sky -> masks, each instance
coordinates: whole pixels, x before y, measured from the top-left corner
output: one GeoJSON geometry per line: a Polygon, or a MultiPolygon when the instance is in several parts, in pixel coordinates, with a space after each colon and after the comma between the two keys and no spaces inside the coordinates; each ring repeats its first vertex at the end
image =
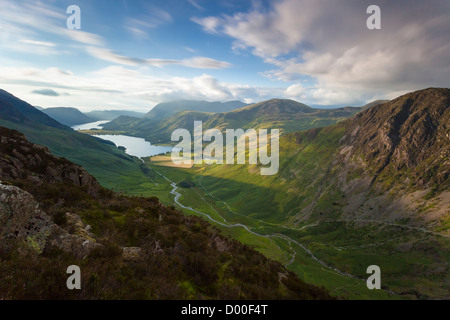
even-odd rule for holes
{"type": "Polygon", "coordinates": [[[123,109],[146,112],[160,102],[187,99],[214,101],[239,100],[250,103],[276,98],[292,99],[316,107],[358,106],[377,99],[391,99],[408,92],[429,87],[450,87],[450,0],[232,0],[50,0],[46,1],[0,0],[0,87],[35,106],[48,107],[76,107],[82,111],[123,109]],[[377,5],[381,11],[381,29],[369,29],[366,24],[372,13],[366,10],[371,5],[377,5]],[[81,29],[68,29],[66,20],[73,14],[66,9],[73,4],[80,8],[81,29]]]}

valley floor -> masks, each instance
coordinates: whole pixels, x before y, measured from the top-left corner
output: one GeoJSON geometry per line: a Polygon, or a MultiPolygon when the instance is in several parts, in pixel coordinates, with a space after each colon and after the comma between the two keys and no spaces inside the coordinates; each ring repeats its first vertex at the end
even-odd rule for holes
{"type": "MultiPolygon", "coordinates": [[[[334,295],[352,299],[394,299],[445,298],[448,291],[445,282],[438,281],[442,276],[442,266],[437,264],[429,255],[422,255],[416,250],[397,251],[399,246],[411,245],[419,242],[426,246],[436,241],[448,248],[449,239],[424,230],[403,225],[370,220],[328,220],[307,225],[293,225],[285,223],[275,223],[247,216],[221,198],[220,192],[212,192],[207,183],[208,168],[204,166],[195,166],[189,170],[156,165],[147,158],[145,164],[152,169],[147,172],[149,183],[143,188],[135,189],[132,193],[158,197],[163,203],[176,206],[186,214],[201,216],[230,236],[254,248],[269,257],[282,263],[290,270],[294,271],[307,282],[326,287],[334,295]],[[366,272],[367,267],[374,264],[380,266],[382,271],[382,290],[369,290],[366,285],[366,280],[369,276],[366,272]],[[435,264],[435,273],[428,276],[421,276],[422,270],[418,269],[419,264],[429,266],[435,264]],[[192,181],[194,186],[187,188],[178,187],[181,181],[192,181]]],[[[448,255],[448,250],[434,253],[443,256],[448,255]]],[[[448,256],[443,261],[449,261],[448,256]]]]}
{"type": "Polygon", "coordinates": [[[120,179],[100,181],[106,187],[131,195],[156,196],[166,205],[173,205],[188,215],[200,216],[220,229],[225,234],[241,242],[254,248],[268,257],[280,262],[306,282],[325,287],[334,295],[352,299],[421,299],[448,298],[450,280],[448,273],[450,257],[450,239],[435,232],[402,224],[371,220],[324,219],[319,222],[299,224],[273,219],[255,217],[239,211],[239,198],[231,196],[243,185],[238,182],[219,181],[211,175],[210,168],[204,165],[195,165],[191,168],[177,168],[161,165],[146,158],[140,166],[146,177],[136,174],[124,176],[120,179]],[[370,275],[365,272],[370,265],[380,265],[382,290],[369,290],[366,285],[366,280],[370,275]],[[179,187],[182,182],[187,182],[193,186],[186,188],[179,187]]]}

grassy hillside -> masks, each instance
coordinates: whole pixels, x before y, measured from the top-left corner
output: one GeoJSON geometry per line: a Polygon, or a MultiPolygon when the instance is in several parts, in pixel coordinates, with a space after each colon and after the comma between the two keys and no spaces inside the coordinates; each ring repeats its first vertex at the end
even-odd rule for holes
{"type": "Polygon", "coordinates": [[[222,129],[247,129],[251,128],[256,129],[279,129],[282,134],[335,124],[355,114],[361,110],[360,108],[315,109],[309,107],[305,105],[291,100],[275,99],[243,107],[229,112],[221,113],[209,113],[194,111],[182,111],[166,119],[161,120],[143,119],[135,119],[127,117],[122,117],[104,125],[104,130],[112,130],[123,131],[130,135],[142,137],[154,143],[170,143],[171,134],[175,129],[183,128],[193,132],[194,121],[202,121],[204,130],[215,128],[222,129]]]}
{"type": "Polygon", "coordinates": [[[84,114],[75,108],[58,107],[56,108],[48,108],[41,110],[46,114],[57,121],[65,125],[70,126],[74,126],[74,125],[87,123],[95,121],[84,114]]]}
{"type": "Polygon", "coordinates": [[[145,118],[153,120],[159,120],[166,119],[174,115],[179,112],[186,111],[196,111],[210,113],[214,113],[227,112],[239,108],[244,107],[246,104],[240,101],[216,102],[201,101],[189,100],[181,100],[179,101],[167,102],[161,103],[157,105],[144,116],[145,118]]]}
{"type": "MultiPolygon", "coordinates": [[[[240,239],[251,242],[262,252],[285,263],[292,269],[317,284],[323,276],[323,266],[297,244],[301,244],[333,272],[333,268],[364,280],[366,267],[373,264],[381,266],[384,288],[396,292],[400,297],[419,298],[448,298],[450,249],[449,231],[450,227],[448,139],[444,139],[449,117],[450,95],[448,89],[428,89],[403,96],[390,102],[367,110],[348,120],[333,126],[284,135],[280,141],[280,170],[276,176],[260,176],[258,166],[238,165],[196,165],[191,170],[152,166],[155,170],[162,172],[176,182],[191,181],[195,187],[183,190],[182,204],[205,213],[218,222],[229,224],[245,224],[251,231],[261,235],[257,242],[254,235],[244,230],[230,232],[240,239]],[[273,242],[266,243],[262,235],[279,236],[276,241],[278,249],[273,248],[273,242]],[[305,261],[289,260],[293,251],[306,257],[305,261]],[[309,270],[310,263],[317,266],[309,270]]],[[[323,283],[329,290],[353,297],[368,293],[360,287],[352,288],[350,276],[345,284],[329,279],[323,283]]]]}
{"type": "Polygon", "coordinates": [[[93,121],[109,120],[113,120],[121,116],[126,116],[131,117],[140,118],[144,116],[144,113],[132,111],[124,110],[94,110],[96,111],[85,112],[85,113],[89,118],[94,119],[93,121]]]}
{"type": "Polygon", "coordinates": [[[186,217],[174,208],[164,206],[154,197],[132,197],[120,195],[102,187],[80,167],[66,160],[55,157],[41,147],[30,143],[18,132],[0,127],[0,140],[4,142],[0,147],[0,218],[0,261],[2,269],[0,273],[0,299],[228,299],[333,299],[325,289],[305,283],[277,262],[268,259],[250,248],[220,234],[218,230],[203,220],[195,217],[186,217]],[[81,268],[82,285],[80,290],[66,290],[67,266],[75,264],[81,268]]]}
{"type": "Polygon", "coordinates": [[[126,189],[131,193],[137,188],[145,187],[148,180],[142,170],[140,161],[129,156],[111,143],[75,131],[51,118],[47,115],[27,103],[4,91],[0,91],[0,125],[8,128],[17,130],[25,135],[29,141],[46,146],[57,156],[64,157],[77,164],[81,165],[99,180],[105,187],[113,187],[120,191],[126,189]]]}

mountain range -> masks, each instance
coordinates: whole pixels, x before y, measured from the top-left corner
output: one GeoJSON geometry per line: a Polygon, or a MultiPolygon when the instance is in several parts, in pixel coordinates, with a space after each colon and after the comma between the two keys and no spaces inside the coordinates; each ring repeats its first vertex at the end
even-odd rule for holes
{"type": "Polygon", "coordinates": [[[85,112],[84,114],[94,121],[109,120],[113,120],[121,116],[128,116],[138,118],[144,117],[145,113],[138,112],[125,110],[94,110],[96,111],[85,112]]]}
{"type": "Polygon", "coordinates": [[[232,222],[246,223],[259,232],[278,232],[306,245],[318,256],[323,258],[335,268],[364,278],[365,270],[360,264],[376,264],[385,270],[383,274],[384,284],[394,291],[424,298],[428,297],[448,298],[450,243],[450,142],[449,138],[450,108],[450,89],[431,88],[407,94],[387,102],[375,105],[335,125],[286,134],[280,138],[280,170],[275,176],[259,176],[259,165],[214,165],[192,168],[194,184],[200,184],[206,196],[220,207],[222,202],[228,204],[223,213],[232,222]]]}
{"type": "Polygon", "coordinates": [[[131,117],[140,118],[144,116],[144,113],[137,112],[133,111],[123,110],[99,110],[87,112],[82,112],[76,108],[68,107],[62,107],[46,108],[34,107],[41,111],[60,123],[70,127],[77,125],[89,123],[98,121],[107,120],[113,120],[121,116],[127,116],[131,117]]]}
{"type": "MultiPolygon", "coordinates": [[[[140,119],[125,117],[120,117],[102,126],[106,130],[122,131],[129,135],[141,137],[147,139],[153,143],[170,143],[171,133],[178,128],[188,129],[192,133],[194,121],[202,121],[204,130],[215,128],[223,130],[226,128],[241,129],[278,128],[282,134],[335,124],[361,111],[359,107],[350,107],[331,109],[315,109],[295,101],[282,99],[273,99],[259,103],[249,105],[225,112],[204,112],[186,109],[165,118],[147,117],[140,119]]],[[[152,109],[149,114],[153,113],[152,109]]]]}
{"type": "Polygon", "coordinates": [[[76,125],[94,122],[94,120],[75,108],[59,107],[54,108],[50,108],[42,109],[41,111],[62,124],[70,127],[76,125]]]}
{"type": "Polygon", "coordinates": [[[181,111],[196,111],[212,113],[217,113],[226,112],[243,107],[247,104],[240,101],[216,102],[201,101],[191,100],[180,100],[176,101],[160,103],[153,108],[146,114],[145,114],[144,118],[154,120],[160,120],[165,119],[181,111]]]}
{"type": "MultiPolygon", "coordinates": [[[[270,265],[249,253],[249,260],[229,263],[213,249],[197,248],[200,243],[215,248],[201,233],[213,240],[215,236],[212,227],[200,219],[183,216],[172,207],[163,206],[153,198],[125,197],[104,189],[86,172],[92,173],[101,185],[135,195],[158,195],[167,206],[173,204],[174,184],[183,187],[176,201],[184,211],[190,208],[210,220],[214,216],[221,231],[251,246],[268,257],[281,263],[308,283],[322,285],[335,296],[430,299],[449,299],[450,267],[450,89],[430,88],[406,94],[392,100],[376,101],[359,108],[315,109],[291,100],[274,99],[221,112],[186,110],[190,105],[171,108],[169,113],[157,111],[141,119],[123,116],[105,125],[105,129],[118,130],[156,142],[170,142],[170,133],[177,128],[191,129],[195,120],[203,120],[203,129],[216,128],[280,128],[283,134],[280,138],[280,166],[277,176],[260,176],[260,165],[211,165],[197,164],[190,168],[161,167],[149,158],[144,163],[127,155],[111,144],[74,131],[10,94],[0,90],[0,125],[21,131],[26,137],[14,131],[2,130],[3,153],[0,159],[0,179],[11,181],[16,187],[2,185],[4,194],[19,194],[33,205],[36,200],[60,228],[73,235],[74,230],[104,246],[99,257],[116,265],[126,251],[126,257],[136,256],[136,251],[149,249],[138,235],[151,234],[152,246],[163,245],[163,251],[174,254],[157,262],[172,270],[167,277],[170,289],[157,297],[168,297],[174,292],[174,297],[207,298],[228,297],[259,298],[258,289],[266,297],[288,292],[286,297],[331,298],[326,291],[316,291],[316,296],[308,290],[316,290],[288,276],[293,287],[295,283],[303,289],[299,295],[273,279],[275,273],[265,274],[263,270],[282,270],[278,264],[270,265]],[[380,266],[382,279],[382,293],[366,290],[367,268],[370,264],[380,266]],[[210,254],[219,258],[212,271],[207,268],[208,263],[199,258],[210,254]],[[254,286],[258,273],[264,273],[264,288],[254,286]],[[83,166],[87,171],[52,156],[50,152],[83,166]],[[202,279],[195,278],[191,263],[200,267],[202,279]],[[231,282],[223,281],[221,268],[230,271],[231,282]],[[209,287],[207,280],[226,286],[224,290],[209,287]],[[184,279],[178,263],[190,272],[184,279]],[[238,291],[229,286],[234,280],[240,283],[238,291]],[[28,143],[25,138],[34,143],[46,145],[49,150],[28,143]],[[73,224],[81,219],[84,232],[73,224]],[[177,279],[180,291],[176,291],[173,279],[177,279]],[[91,225],[92,233],[86,233],[87,224],[91,225]],[[249,268],[255,264],[262,264],[260,269],[249,268]],[[29,192],[34,199],[21,192],[29,192]]],[[[43,249],[36,268],[53,263],[48,255],[65,248],[43,249]]],[[[118,285],[116,280],[106,277],[103,289],[110,294],[118,285]]],[[[7,266],[8,273],[21,266],[21,260],[9,259],[7,266]]],[[[226,252],[240,259],[248,253],[236,244],[236,252],[226,252]]],[[[36,249],[42,242],[34,235],[27,243],[36,249]]],[[[126,275],[138,269],[124,265],[126,275]]],[[[70,236],[53,226],[57,235],[70,236]]],[[[136,282],[137,292],[142,293],[142,287],[136,282]]],[[[9,282],[5,287],[20,289],[9,282]]],[[[98,268],[91,272],[99,278],[98,268]]],[[[156,281],[146,274],[144,280],[156,281]]],[[[68,250],[66,254],[79,254],[68,250]]]]}

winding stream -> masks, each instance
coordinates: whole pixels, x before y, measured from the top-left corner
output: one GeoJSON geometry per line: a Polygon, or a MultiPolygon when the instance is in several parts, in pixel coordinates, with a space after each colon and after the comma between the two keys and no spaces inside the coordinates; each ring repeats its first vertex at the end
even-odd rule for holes
{"type": "MultiPolygon", "coordinates": [[[[225,223],[218,221],[213,218],[208,214],[197,210],[191,207],[186,206],[182,204],[179,200],[182,194],[177,191],[178,188],[175,182],[174,182],[159,172],[153,169],[158,174],[169,182],[172,188],[173,189],[169,192],[174,195],[174,202],[178,205],[183,208],[194,212],[204,216],[215,223],[224,227],[231,228],[237,227],[241,227],[252,234],[258,236],[268,238],[280,238],[292,243],[296,244],[311,256],[311,258],[323,266],[332,270],[343,276],[361,280],[361,279],[355,276],[328,265],[324,262],[318,258],[306,247],[302,244],[295,240],[285,235],[281,234],[260,234],[251,230],[248,226],[240,223],[232,224],[228,223],[225,218],[221,216],[225,223]]],[[[295,249],[294,251],[293,257],[295,260],[295,249]]],[[[294,259],[292,259],[288,264],[292,263],[294,259]]]]}

